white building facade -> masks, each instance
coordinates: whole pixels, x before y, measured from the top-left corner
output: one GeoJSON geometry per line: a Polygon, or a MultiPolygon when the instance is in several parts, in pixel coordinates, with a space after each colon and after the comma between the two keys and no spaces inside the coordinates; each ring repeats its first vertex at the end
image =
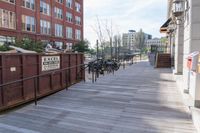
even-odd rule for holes
{"type": "MultiPolygon", "coordinates": [[[[124,33],[123,32],[122,39],[123,46],[130,50],[134,50],[137,49],[135,45],[137,44],[135,44],[136,40],[136,37],[138,33],[139,32],[137,32],[134,30],[129,30],[129,32],[128,33],[124,33]]],[[[145,41],[149,39],[152,39],[152,35],[144,33],[144,35],[145,41]]]]}
{"type": "MultiPolygon", "coordinates": [[[[196,51],[200,51],[200,14],[199,16],[200,10],[200,0],[168,0],[168,21],[161,27],[161,31],[164,31],[165,27],[167,27],[166,31],[167,35],[170,39],[168,41],[170,46],[171,45],[175,44],[175,55],[174,53],[175,61],[173,71],[180,89],[182,89],[180,90],[186,94],[183,95],[188,95],[188,99],[187,102],[190,101],[191,104],[189,105],[193,116],[194,123],[198,130],[200,131],[200,124],[199,126],[200,118],[200,74],[197,70],[193,71],[188,67],[188,57],[191,53],[196,51]]],[[[170,51],[174,51],[173,50],[172,46],[170,51]]]]}
{"type": "Polygon", "coordinates": [[[149,39],[145,41],[145,44],[146,48],[149,48],[147,49],[151,48],[152,45],[157,46],[159,48],[165,48],[166,44],[163,42],[161,38],[152,38],[154,39],[149,39]]]}
{"type": "Polygon", "coordinates": [[[122,38],[123,46],[130,50],[132,50],[136,48],[135,45],[135,38],[137,34],[136,31],[132,30],[127,33],[123,33],[122,38]]]}

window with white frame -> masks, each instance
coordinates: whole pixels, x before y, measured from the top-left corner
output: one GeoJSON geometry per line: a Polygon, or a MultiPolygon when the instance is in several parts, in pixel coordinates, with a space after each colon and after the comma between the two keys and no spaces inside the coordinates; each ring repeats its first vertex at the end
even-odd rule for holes
{"type": "Polygon", "coordinates": [[[15,0],[0,0],[1,1],[2,1],[10,3],[15,4],[15,0]]]}
{"type": "Polygon", "coordinates": [[[58,24],[55,24],[55,36],[59,37],[63,37],[63,29],[62,25],[58,24]]]}
{"type": "Polygon", "coordinates": [[[40,20],[40,30],[41,34],[45,34],[50,35],[51,33],[51,31],[50,22],[45,20],[40,20]]]}
{"type": "Polygon", "coordinates": [[[36,25],[35,20],[35,18],[30,16],[22,15],[22,30],[25,31],[35,32],[36,25]]]}
{"type": "Polygon", "coordinates": [[[15,37],[7,36],[1,36],[0,34],[0,45],[2,45],[6,43],[6,42],[9,43],[15,43],[15,37]]]}
{"type": "Polygon", "coordinates": [[[63,3],[63,0],[55,0],[59,3],[63,3]]]}
{"type": "Polygon", "coordinates": [[[73,23],[73,17],[72,13],[68,12],[67,11],[66,16],[67,22],[73,23]]]}
{"type": "Polygon", "coordinates": [[[80,25],[81,25],[81,18],[77,16],[75,18],[75,24],[80,25]]]}
{"type": "Polygon", "coordinates": [[[66,27],[66,37],[69,39],[73,39],[73,29],[70,27],[66,27]]]}
{"type": "Polygon", "coordinates": [[[16,29],[16,14],[15,13],[4,9],[0,9],[0,27],[12,29],[16,29]]]}
{"type": "Polygon", "coordinates": [[[77,40],[81,40],[81,30],[76,29],[75,32],[75,39],[77,40]]]}
{"type": "Polygon", "coordinates": [[[35,0],[23,0],[22,6],[33,10],[35,9],[35,0]]]}
{"type": "Polygon", "coordinates": [[[69,50],[73,50],[72,49],[73,44],[71,43],[66,43],[66,50],[71,51],[69,50]]]}
{"type": "Polygon", "coordinates": [[[55,7],[54,10],[55,17],[61,19],[63,18],[63,13],[62,9],[61,9],[57,7],[55,7]]]}
{"type": "Polygon", "coordinates": [[[72,8],[72,0],[66,0],[66,7],[71,8],[72,8]]]}
{"type": "Polygon", "coordinates": [[[60,42],[56,41],[55,44],[56,48],[61,50],[62,48],[63,50],[63,42],[60,42]]]}
{"type": "Polygon", "coordinates": [[[77,2],[75,2],[75,9],[77,12],[81,12],[81,5],[77,2]]]}
{"type": "Polygon", "coordinates": [[[46,1],[41,0],[40,3],[40,12],[47,15],[50,15],[50,5],[45,2],[46,1]]]}

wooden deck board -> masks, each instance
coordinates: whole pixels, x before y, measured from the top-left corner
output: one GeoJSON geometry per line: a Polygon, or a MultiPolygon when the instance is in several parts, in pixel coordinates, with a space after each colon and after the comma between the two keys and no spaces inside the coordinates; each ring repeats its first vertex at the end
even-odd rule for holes
{"type": "Polygon", "coordinates": [[[142,62],[129,67],[125,70],[119,70],[114,76],[111,74],[100,78],[97,83],[93,84],[89,81],[72,86],[68,91],[64,90],[39,101],[37,106],[30,104],[22,108],[0,115],[0,132],[5,133],[197,133],[192,123],[189,112],[185,106],[183,105],[181,96],[176,87],[176,83],[172,80],[172,76],[169,69],[154,69],[146,62],[142,62]]]}

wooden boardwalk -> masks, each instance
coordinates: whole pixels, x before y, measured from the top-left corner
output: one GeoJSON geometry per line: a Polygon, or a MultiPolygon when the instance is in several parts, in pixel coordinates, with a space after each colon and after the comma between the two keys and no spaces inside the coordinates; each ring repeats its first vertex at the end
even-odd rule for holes
{"type": "Polygon", "coordinates": [[[34,103],[18,109],[14,110],[8,113],[0,115],[0,132],[3,133],[196,133],[190,117],[190,115],[187,109],[182,102],[181,95],[176,87],[176,83],[172,80],[172,76],[169,69],[154,69],[149,66],[147,62],[143,62],[127,67],[126,70],[120,70],[113,76],[112,74],[100,78],[97,83],[92,84],[91,81],[84,83],[80,83],[71,87],[68,91],[64,90],[39,101],[38,106],[34,106],[34,103]]]}

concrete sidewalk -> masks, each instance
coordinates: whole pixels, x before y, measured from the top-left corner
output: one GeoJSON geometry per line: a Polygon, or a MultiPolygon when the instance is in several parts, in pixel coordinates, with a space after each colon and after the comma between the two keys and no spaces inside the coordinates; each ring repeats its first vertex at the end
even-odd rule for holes
{"type": "Polygon", "coordinates": [[[113,76],[112,74],[102,77],[94,85],[90,82],[82,83],[77,84],[71,87],[68,91],[64,90],[60,92],[39,101],[38,106],[34,106],[33,104],[28,105],[20,109],[14,110],[6,114],[0,115],[0,132],[5,133],[196,133],[191,118],[191,116],[186,106],[184,106],[183,101],[174,81],[170,69],[153,69],[148,62],[142,62],[128,67],[124,70],[120,70],[113,76]]]}

